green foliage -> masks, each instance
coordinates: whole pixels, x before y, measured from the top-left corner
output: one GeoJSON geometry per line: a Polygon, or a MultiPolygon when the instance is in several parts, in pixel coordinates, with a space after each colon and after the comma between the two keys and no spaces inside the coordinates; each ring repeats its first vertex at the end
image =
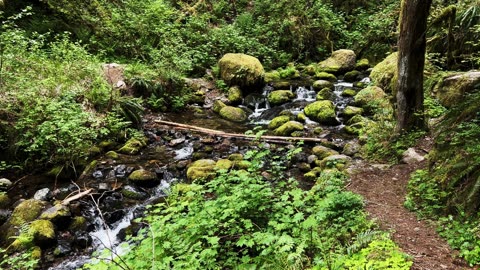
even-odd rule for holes
{"type": "Polygon", "coordinates": [[[440,214],[444,206],[446,193],[442,191],[440,185],[434,179],[430,179],[429,177],[428,171],[422,170],[417,170],[412,174],[408,184],[407,191],[408,193],[404,204],[407,209],[414,211],[418,211],[421,215],[425,216],[430,217],[435,214],[440,214]]]}
{"type": "Polygon", "coordinates": [[[0,265],[3,269],[22,270],[32,270],[37,269],[39,258],[34,256],[35,251],[37,249],[33,248],[28,250],[17,253],[12,256],[8,251],[4,249],[0,249],[0,265]]]}

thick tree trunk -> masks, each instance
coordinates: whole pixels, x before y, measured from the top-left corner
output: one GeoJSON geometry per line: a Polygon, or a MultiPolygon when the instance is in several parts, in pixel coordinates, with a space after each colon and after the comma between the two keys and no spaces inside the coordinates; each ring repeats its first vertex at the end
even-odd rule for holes
{"type": "Polygon", "coordinates": [[[398,63],[398,70],[397,93],[396,99],[397,103],[397,108],[396,115],[397,121],[396,132],[400,132],[414,128],[425,129],[425,124],[423,114],[423,75],[426,47],[426,39],[427,19],[432,0],[403,0],[402,5],[400,19],[400,33],[398,43],[399,54],[398,63]]]}

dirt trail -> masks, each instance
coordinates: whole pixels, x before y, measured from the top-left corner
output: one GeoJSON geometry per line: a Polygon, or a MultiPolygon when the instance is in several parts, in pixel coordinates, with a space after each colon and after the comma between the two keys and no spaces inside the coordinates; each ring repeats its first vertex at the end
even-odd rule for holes
{"type": "Polygon", "coordinates": [[[391,231],[394,240],[402,249],[406,253],[413,257],[414,263],[411,269],[418,270],[432,270],[445,269],[449,270],[468,269],[479,269],[469,267],[464,260],[458,258],[458,252],[452,250],[445,241],[438,236],[433,225],[429,225],[426,221],[418,221],[415,214],[403,207],[407,184],[411,172],[426,165],[425,162],[419,163],[414,165],[402,164],[395,165],[390,167],[377,164],[370,164],[364,161],[361,161],[352,167],[351,182],[348,186],[348,189],[363,196],[366,202],[366,210],[369,214],[370,218],[377,220],[383,230],[391,231]]]}

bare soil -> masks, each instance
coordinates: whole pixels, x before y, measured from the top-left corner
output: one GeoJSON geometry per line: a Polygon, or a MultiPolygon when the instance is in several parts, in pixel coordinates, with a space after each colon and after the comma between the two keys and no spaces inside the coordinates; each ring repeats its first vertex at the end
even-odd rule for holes
{"type": "MultiPolygon", "coordinates": [[[[406,194],[406,189],[410,175],[414,170],[426,167],[426,161],[415,164],[399,164],[391,166],[380,164],[372,164],[365,161],[360,161],[351,168],[351,181],[348,185],[348,189],[363,196],[366,202],[366,210],[371,218],[377,221],[381,228],[392,233],[393,240],[399,245],[402,250],[413,258],[412,270],[432,270],[445,269],[449,270],[468,269],[479,269],[468,267],[467,263],[458,256],[458,252],[451,249],[445,240],[439,237],[435,229],[435,225],[425,220],[418,220],[416,214],[407,210],[403,205],[406,194]]],[[[419,146],[418,153],[425,151],[429,144],[428,139],[419,146]]]]}

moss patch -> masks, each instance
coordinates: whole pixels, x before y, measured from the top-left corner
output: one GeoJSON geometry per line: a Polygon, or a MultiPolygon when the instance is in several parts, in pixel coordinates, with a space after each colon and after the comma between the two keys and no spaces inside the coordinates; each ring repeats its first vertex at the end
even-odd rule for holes
{"type": "Polygon", "coordinates": [[[292,100],[295,96],[295,95],[292,91],[288,90],[275,90],[277,91],[272,91],[267,97],[270,104],[275,106],[276,105],[280,105],[288,102],[292,100]]]}
{"type": "Polygon", "coordinates": [[[222,108],[219,113],[221,117],[227,120],[235,122],[244,122],[247,120],[247,116],[244,110],[243,109],[231,106],[226,106],[222,108]]]}
{"type": "Polygon", "coordinates": [[[33,199],[29,199],[22,202],[15,208],[13,212],[9,223],[12,225],[17,226],[30,222],[36,219],[41,213],[44,208],[45,208],[46,204],[45,202],[33,199]]]}
{"type": "Polygon", "coordinates": [[[311,119],[320,123],[327,124],[336,124],[337,122],[335,112],[335,108],[333,102],[332,102],[328,100],[323,100],[321,101],[317,101],[306,106],[304,110],[305,114],[311,119]]]}

